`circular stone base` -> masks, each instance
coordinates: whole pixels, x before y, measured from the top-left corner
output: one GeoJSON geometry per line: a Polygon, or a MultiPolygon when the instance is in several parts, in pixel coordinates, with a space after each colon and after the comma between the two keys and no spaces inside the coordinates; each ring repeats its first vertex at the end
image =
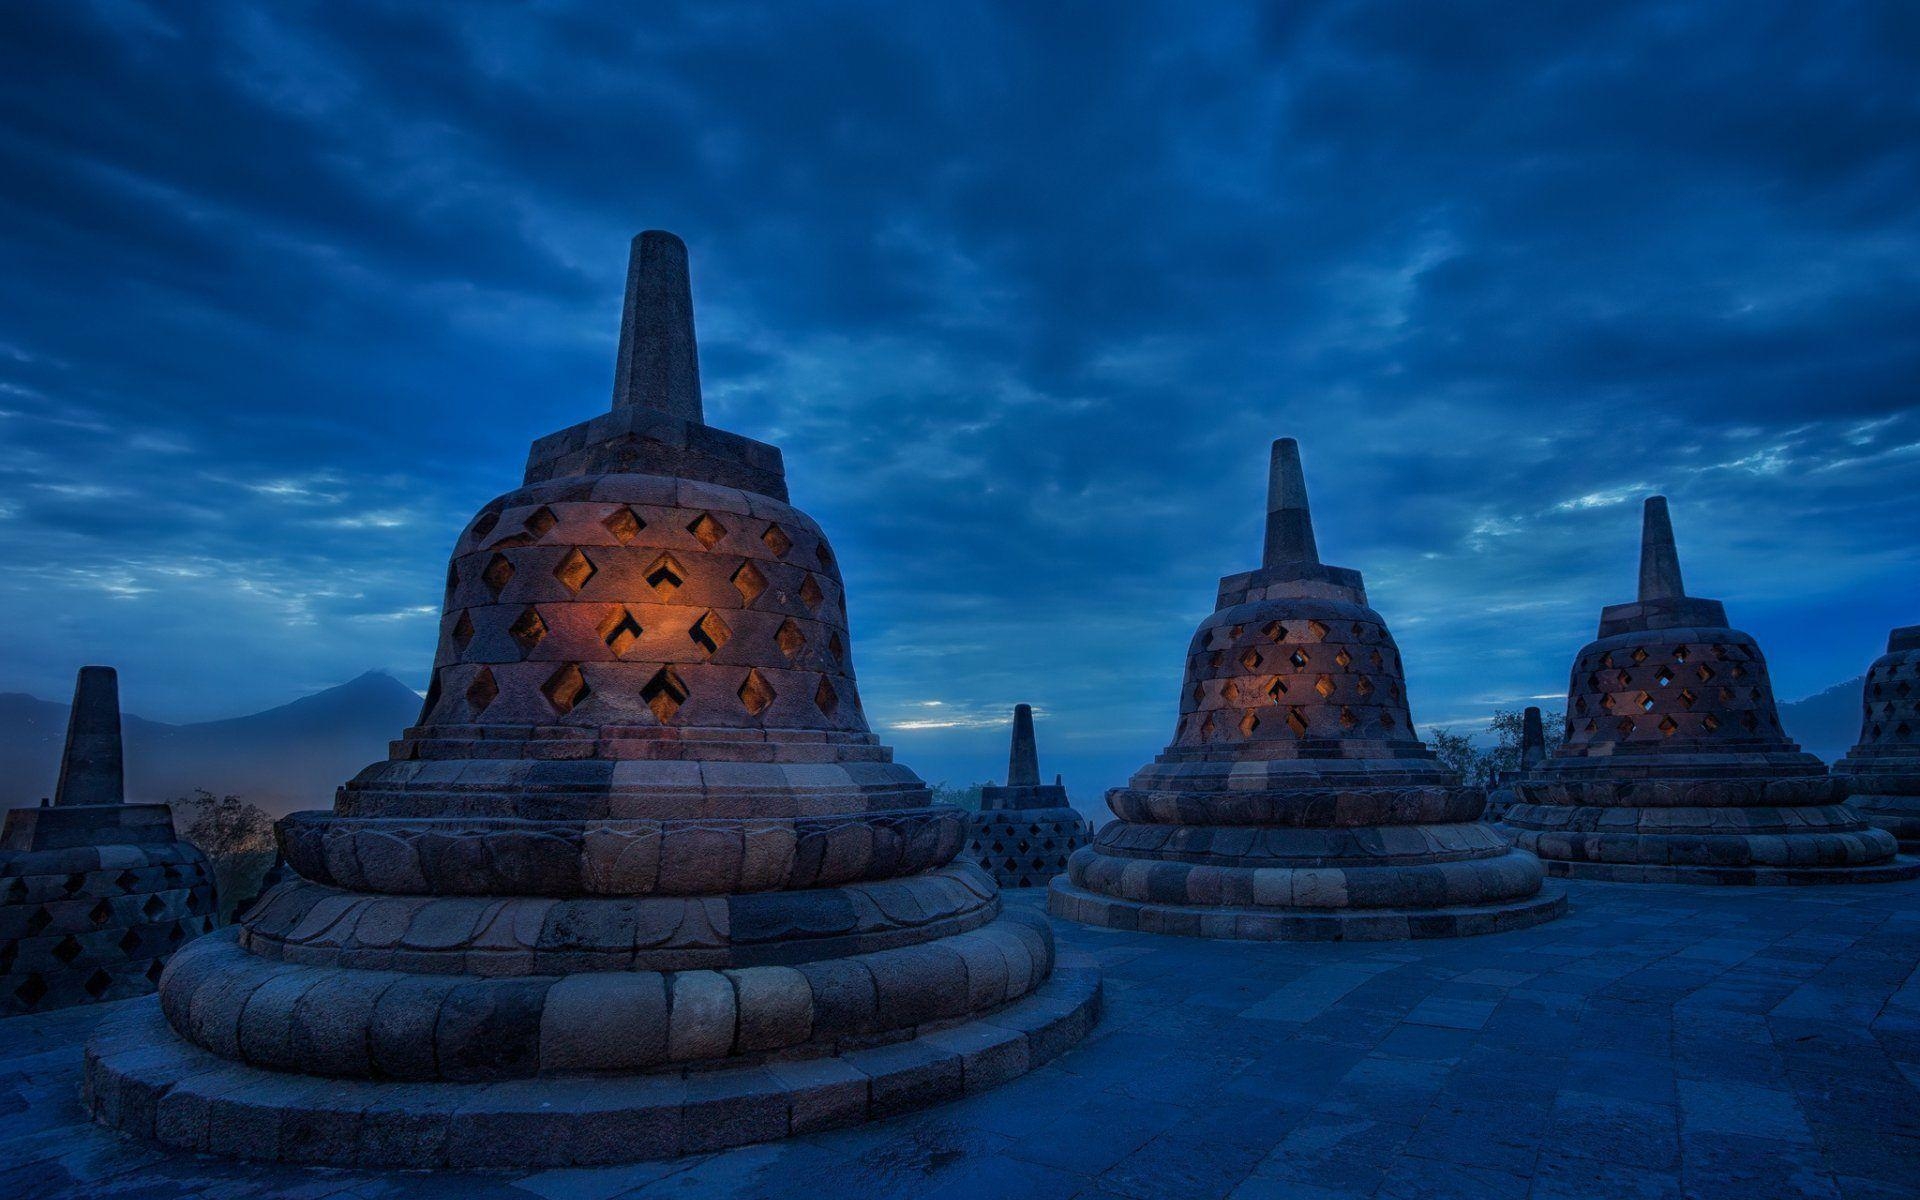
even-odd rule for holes
{"type": "Polygon", "coordinates": [[[1140,902],[1105,896],[1077,887],[1061,876],[1052,882],[1049,899],[1050,912],[1056,917],[1107,928],[1200,937],[1262,941],[1381,941],[1476,935],[1521,929],[1563,916],[1567,906],[1564,888],[1548,883],[1534,896],[1499,904],[1421,909],[1294,910],[1140,902]]]}
{"type": "Polygon", "coordinates": [[[1920,859],[1903,854],[1888,862],[1862,866],[1790,868],[1755,866],[1686,866],[1603,863],[1541,859],[1550,877],[1605,882],[1644,883],[1673,883],[1746,886],[1817,885],[1895,882],[1920,877],[1920,859]]]}
{"type": "Polygon", "coordinates": [[[359,1167],[523,1170],[664,1159],[858,1124],[992,1088],[1039,1066],[1079,1041],[1098,1019],[1101,975],[1087,956],[1065,956],[1041,989],[999,1011],[918,1038],[829,1057],[682,1073],[534,1078],[500,1083],[390,1083],[300,1076],[241,1065],[192,1046],[173,1033],[155,1002],[140,1003],[103,1021],[85,1053],[86,1104],[95,1122],[172,1148],[273,1161],[359,1167]]]}

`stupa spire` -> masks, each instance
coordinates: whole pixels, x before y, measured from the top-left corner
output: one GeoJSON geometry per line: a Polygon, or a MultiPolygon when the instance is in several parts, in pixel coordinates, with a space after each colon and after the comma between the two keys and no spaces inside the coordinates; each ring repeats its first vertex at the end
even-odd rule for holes
{"type": "Polygon", "coordinates": [[[1037,759],[1037,748],[1030,704],[1017,704],[1014,710],[1007,781],[1006,787],[1038,786],[1040,782],[1037,759]]]}
{"type": "Polygon", "coordinates": [[[1665,496],[1651,496],[1644,503],[1638,598],[1642,602],[1654,600],[1683,598],[1685,593],[1675,539],[1665,496]]]}
{"type": "Polygon", "coordinates": [[[613,394],[613,410],[645,409],[704,424],[686,245],[678,236],[664,231],[648,230],[632,239],[613,394]]]}
{"type": "Polygon", "coordinates": [[[1531,770],[1547,758],[1541,709],[1536,706],[1528,706],[1523,712],[1520,764],[1522,770],[1531,770]]]}
{"type": "Polygon", "coordinates": [[[1268,505],[1263,565],[1269,568],[1288,563],[1318,564],[1320,560],[1313,530],[1297,440],[1282,437],[1271,444],[1268,505]]]}
{"type": "Polygon", "coordinates": [[[54,801],[55,806],[118,804],[124,802],[124,780],[120,713],[115,669],[104,666],[84,666],[78,673],[54,801]]]}

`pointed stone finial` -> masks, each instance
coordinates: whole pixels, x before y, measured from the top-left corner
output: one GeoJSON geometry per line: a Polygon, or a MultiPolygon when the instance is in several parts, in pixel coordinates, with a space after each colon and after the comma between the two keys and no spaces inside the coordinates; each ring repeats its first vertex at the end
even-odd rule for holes
{"type": "Polygon", "coordinates": [[[1037,758],[1037,748],[1030,705],[1022,703],[1014,709],[1010,754],[1006,787],[1040,786],[1037,758]]]}
{"type": "Polygon", "coordinates": [[[1319,563],[1298,446],[1294,438],[1283,438],[1273,442],[1271,450],[1268,504],[1263,565],[1270,568],[1286,563],[1319,563]]]}
{"type": "Polygon", "coordinates": [[[1530,770],[1543,763],[1547,755],[1541,709],[1535,706],[1529,706],[1524,711],[1520,763],[1522,770],[1530,770]]]}
{"type": "Polygon", "coordinates": [[[1644,506],[1638,597],[1639,601],[1682,598],[1685,594],[1675,540],[1665,496],[1653,496],[1646,499],[1644,506]]]}
{"type": "Polygon", "coordinates": [[[665,231],[649,230],[632,240],[613,395],[613,409],[634,408],[646,409],[704,424],[686,245],[679,237],[665,231]]]}
{"type": "Polygon", "coordinates": [[[54,797],[54,806],[117,804],[125,800],[121,732],[116,671],[106,666],[85,666],[79,671],[70,715],[61,767],[54,797]]]}

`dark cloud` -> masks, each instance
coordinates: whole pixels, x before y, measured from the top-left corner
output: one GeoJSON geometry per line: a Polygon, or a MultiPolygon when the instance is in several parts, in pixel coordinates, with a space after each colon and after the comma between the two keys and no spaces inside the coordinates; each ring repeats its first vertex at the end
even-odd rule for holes
{"type": "Polygon", "coordinates": [[[1408,652],[1417,718],[1462,723],[1564,685],[1565,664],[1602,605],[1630,588],[1638,496],[1671,493],[1690,580],[1768,644],[1785,693],[1804,694],[1862,669],[1888,625],[1915,620],[1920,332],[1920,24],[1908,5],[993,5],[540,5],[147,5],[12,5],[0,32],[0,537],[7,687],[58,696],[80,660],[120,662],[130,705],[157,716],[220,716],[383,666],[424,677],[442,555],[467,511],[516,480],[526,443],[605,404],[625,237],[642,226],[676,228],[693,246],[710,414],[717,423],[785,446],[796,493],[841,546],[870,710],[943,775],[997,770],[997,714],[1021,698],[1042,706],[1049,741],[1091,793],[1165,738],[1181,650],[1219,575],[1252,565],[1266,440],[1302,438],[1327,557],[1361,569],[1408,652]]]}

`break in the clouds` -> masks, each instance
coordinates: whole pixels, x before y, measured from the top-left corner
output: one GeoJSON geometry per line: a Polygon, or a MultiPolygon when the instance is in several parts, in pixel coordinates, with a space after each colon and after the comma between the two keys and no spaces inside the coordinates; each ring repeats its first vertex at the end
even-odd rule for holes
{"type": "Polygon", "coordinates": [[[957,776],[998,772],[1000,713],[1021,699],[1042,709],[1043,754],[1090,767],[1080,786],[1108,785],[1170,733],[1183,646],[1220,576],[1255,563],[1266,442],[1300,437],[1326,557],[1361,569],[1405,650],[1417,719],[1460,724],[1558,690],[1601,605],[1629,595],[1640,495],[1671,495],[1689,582],[1763,640],[1787,697],[1860,672],[1890,625],[1915,621],[1920,519],[1920,10],[1909,4],[689,5],[685,6],[47,3],[0,12],[0,613],[1,687],[58,696],[81,661],[118,663],[129,708],[159,717],[213,717],[274,703],[378,665],[424,680],[444,555],[467,512],[517,481],[527,442],[606,405],[626,237],[643,226],[676,229],[691,243],[710,420],[785,448],[795,493],[842,550],[867,708],[899,744],[957,776]]]}

